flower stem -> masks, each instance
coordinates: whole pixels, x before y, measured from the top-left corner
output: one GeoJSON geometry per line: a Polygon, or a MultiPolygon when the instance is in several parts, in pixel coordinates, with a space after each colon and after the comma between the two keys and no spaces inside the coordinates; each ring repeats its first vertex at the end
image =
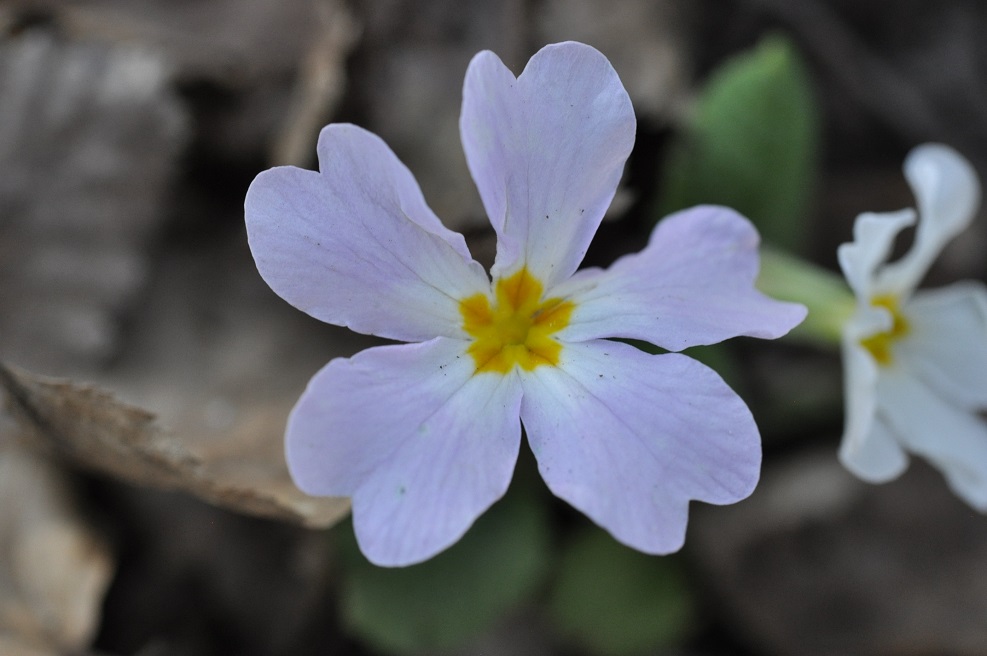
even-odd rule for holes
{"type": "Polygon", "coordinates": [[[761,247],[761,271],[756,285],[762,292],[776,299],[801,303],[808,307],[808,315],[805,321],[790,332],[788,338],[828,348],[839,347],[843,326],[855,310],[855,298],[843,279],[837,274],[787,253],[767,247],[761,247]]]}

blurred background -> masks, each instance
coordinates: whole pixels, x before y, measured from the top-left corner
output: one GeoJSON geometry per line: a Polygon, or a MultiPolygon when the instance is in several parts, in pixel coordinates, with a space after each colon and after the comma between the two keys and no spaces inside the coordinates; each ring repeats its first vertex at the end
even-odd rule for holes
{"type": "MultiPolygon", "coordinates": [[[[975,0],[242,0],[1,0],[0,5],[0,439],[0,656],[429,655],[470,656],[794,654],[986,654],[987,645],[987,520],[951,496],[939,474],[917,460],[898,481],[877,488],[854,480],[834,458],[842,430],[842,377],[838,350],[796,340],[768,343],[742,339],[694,353],[721,373],[751,406],[765,439],[762,483],[750,499],[730,507],[693,506],[686,548],[674,556],[654,559],[626,549],[547,492],[524,448],[510,492],[454,548],[425,564],[402,570],[375,569],[355,549],[344,500],[307,498],[292,487],[281,456],[284,420],[311,375],[331,358],[349,355],[375,342],[305,316],[270,293],[254,269],[243,228],[243,195],[256,173],[275,164],[314,168],[317,131],[329,121],[351,121],[380,134],[416,175],[431,206],[449,227],[464,232],[477,259],[489,264],[495,244],[462,155],[457,125],[464,69],[475,52],[491,48],[517,73],[542,44],[571,39],[593,44],[611,59],[633,100],[639,123],[637,142],[617,198],[586,260],[598,266],[641,248],[655,222],[670,211],[705,201],[733,205],[757,223],[766,242],[835,272],[837,245],[849,239],[856,214],[913,206],[900,166],[909,149],[926,141],[948,142],[984,171],[987,155],[987,4],[975,0]]],[[[926,284],[987,278],[987,225],[981,219],[944,253],[926,284]]]]}

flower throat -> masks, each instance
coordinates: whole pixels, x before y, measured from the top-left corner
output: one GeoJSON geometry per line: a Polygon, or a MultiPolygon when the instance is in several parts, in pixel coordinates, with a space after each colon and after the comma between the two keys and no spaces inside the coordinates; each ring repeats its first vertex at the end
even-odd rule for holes
{"type": "Polygon", "coordinates": [[[523,268],[511,276],[497,280],[493,308],[486,294],[476,294],[460,301],[460,312],[463,318],[463,329],[475,339],[467,351],[474,359],[477,373],[491,372],[506,374],[518,365],[527,372],[541,365],[558,365],[563,346],[550,336],[568,326],[575,304],[560,298],[542,299],[544,287],[540,281],[523,268]]]}

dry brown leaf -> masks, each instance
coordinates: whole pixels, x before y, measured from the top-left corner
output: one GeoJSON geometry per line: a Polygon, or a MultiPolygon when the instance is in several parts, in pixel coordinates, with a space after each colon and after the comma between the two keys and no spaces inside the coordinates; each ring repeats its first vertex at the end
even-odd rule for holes
{"type": "Polygon", "coordinates": [[[58,649],[34,645],[16,637],[0,634],[0,654],[7,656],[61,656],[58,649]]]}
{"type": "MultiPolygon", "coordinates": [[[[285,118],[301,120],[300,132],[308,133],[308,121],[321,120],[333,109],[343,87],[345,57],[359,33],[343,0],[204,0],[177,3],[154,0],[93,0],[71,4],[60,0],[30,0],[50,13],[56,25],[75,40],[96,40],[114,44],[139,43],[159,53],[174,69],[174,79],[199,90],[204,89],[226,99],[195,116],[198,123],[197,145],[223,157],[243,161],[268,152],[273,142],[279,162],[284,155],[285,118]]],[[[298,143],[289,155],[301,152],[307,164],[314,152],[314,141],[308,141],[303,151],[298,143]]]]}
{"type": "Polygon", "coordinates": [[[157,0],[91,0],[68,3],[61,0],[30,0],[20,3],[50,12],[59,26],[72,38],[117,43],[140,43],[163,54],[181,76],[247,85],[260,77],[279,75],[294,68],[317,27],[318,4],[326,0],[199,0],[195,2],[163,3],[157,0]]]}
{"type": "Polygon", "coordinates": [[[96,387],[36,376],[12,367],[0,365],[0,384],[6,391],[8,408],[19,428],[18,437],[22,443],[58,456],[72,463],[137,484],[185,491],[232,510],[266,517],[298,522],[310,527],[325,527],[333,524],[348,513],[349,503],[344,499],[307,497],[291,483],[280,452],[280,426],[272,433],[271,426],[261,425],[251,432],[227,431],[225,440],[207,440],[208,449],[196,449],[181,441],[158,425],[153,414],[117,400],[109,393],[96,387]]]}
{"type": "MultiPolygon", "coordinates": [[[[134,315],[158,306],[147,298],[153,271],[146,250],[167,214],[165,189],[187,138],[187,114],[171,87],[168,57],[130,44],[65,40],[48,31],[30,30],[0,41],[0,82],[5,90],[0,100],[0,159],[5,173],[0,179],[0,306],[0,360],[104,383],[113,393],[11,369],[3,376],[22,433],[29,442],[88,467],[140,484],[184,490],[237,511],[325,526],[346,513],[346,501],[307,498],[292,485],[283,462],[281,435],[292,396],[263,386],[280,382],[266,375],[270,366],[250,357],[251,350],[223,350],[238,339],[215,333],[188,335],[185,327],[200,321],[199,309],[212,316],[235,296],[226,285],[236,285],[240,275],[258,277],[244,266],[232,274],[221,265],[204,276],[224,285],[205,285],[201,276],[181,275],[182,288],[164,287],[173,306],[151,322],[160,340],[133,348],[121,316],[143,325],[134,315]],[[134,376],[121,384],[110,361],[133,365],[134,376]],[[115,399],[118,392],[166,417],[160,424],[151,413],[115,399]],[[220,353],[230,366],[203,371],[203,364],[220,353]],[[216,294],[190,307],[201,289],[216,294]],[[218,382],[211,372],[229,375],[218,382]]],[[[239,306],[233,328],[257,325],[254,306],[239,306]]],[[[267,334],[248,333],[247,339],[280,341],[280,324],[265,323],[267,334]]],[[[320,365],[304,363],[301,381],[320,365]]]]}
{"type": "Polygon", "coordinates": [[[48,459],[7,444],[0,452],[0,498],[5,500],[0,510],[0,654],[42,654],[81,649],[90,643],[99,624],[103,597],[114,570],[113,558],[107,545],[79,515],[66,474],[48,459]]]}
{"type": "Polygon", "coordinates": [[[5,310],[0,316],[0,359],[13,360],[33,369],[76,372],[107,363],[121,348],[120,321],[132,308],[147,282],[150,264],[145,250],[165,220],[162,205],[174,166],[188,137],[187,113],[168,82],[168,65],[160,56],[137,47],[64,41],[48,31],[31,29],[12,36],[0,36],[0,162],[0,302],[5,310]]]}

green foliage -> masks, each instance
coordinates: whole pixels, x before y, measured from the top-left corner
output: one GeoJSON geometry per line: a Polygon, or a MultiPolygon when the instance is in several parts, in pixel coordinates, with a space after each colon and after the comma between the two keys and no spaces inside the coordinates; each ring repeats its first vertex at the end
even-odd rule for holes
{"type": "Polygon", "coordinates": [[[550,613],[560,632],[589,652],[606,656],[628,656],[678,644],[688,637],[695,625],[695,600],[676,557],[648,556],[622,546],[601,530],[593,528],[573,537],[562,555],[558,580],[550,599],[550,613]]]}
{"type": "Polygon", "coordinates": [[[699,99],[690,126],[670,150],[664,168],[657,217],[698,204],[722,204],[736,209],[754,222],[767,242],[794,251],[801,250],[807,235],[806,208],[812,193],[818,165],[819,121],[808,74],[797,52],[788,40],[778,36],[762,39],[755,49],[731,59],[712,75],[699,99]]]}
{"type": "Polygon", "coordinates": [[[430,654],[460,646],[487,628],[506,612],[528,598],[542,582],[547,571],[549,548],[548,524],[541,505],[513,487],[506,497],[482,516],[460,542],[427,562],[406,568],[389,569],[376,567],[362,557],[350,532],[346,532],[343,548],[346,564],[342,594],[343,619],[352,633],[385,653],[404,654],[430,654]]]}

